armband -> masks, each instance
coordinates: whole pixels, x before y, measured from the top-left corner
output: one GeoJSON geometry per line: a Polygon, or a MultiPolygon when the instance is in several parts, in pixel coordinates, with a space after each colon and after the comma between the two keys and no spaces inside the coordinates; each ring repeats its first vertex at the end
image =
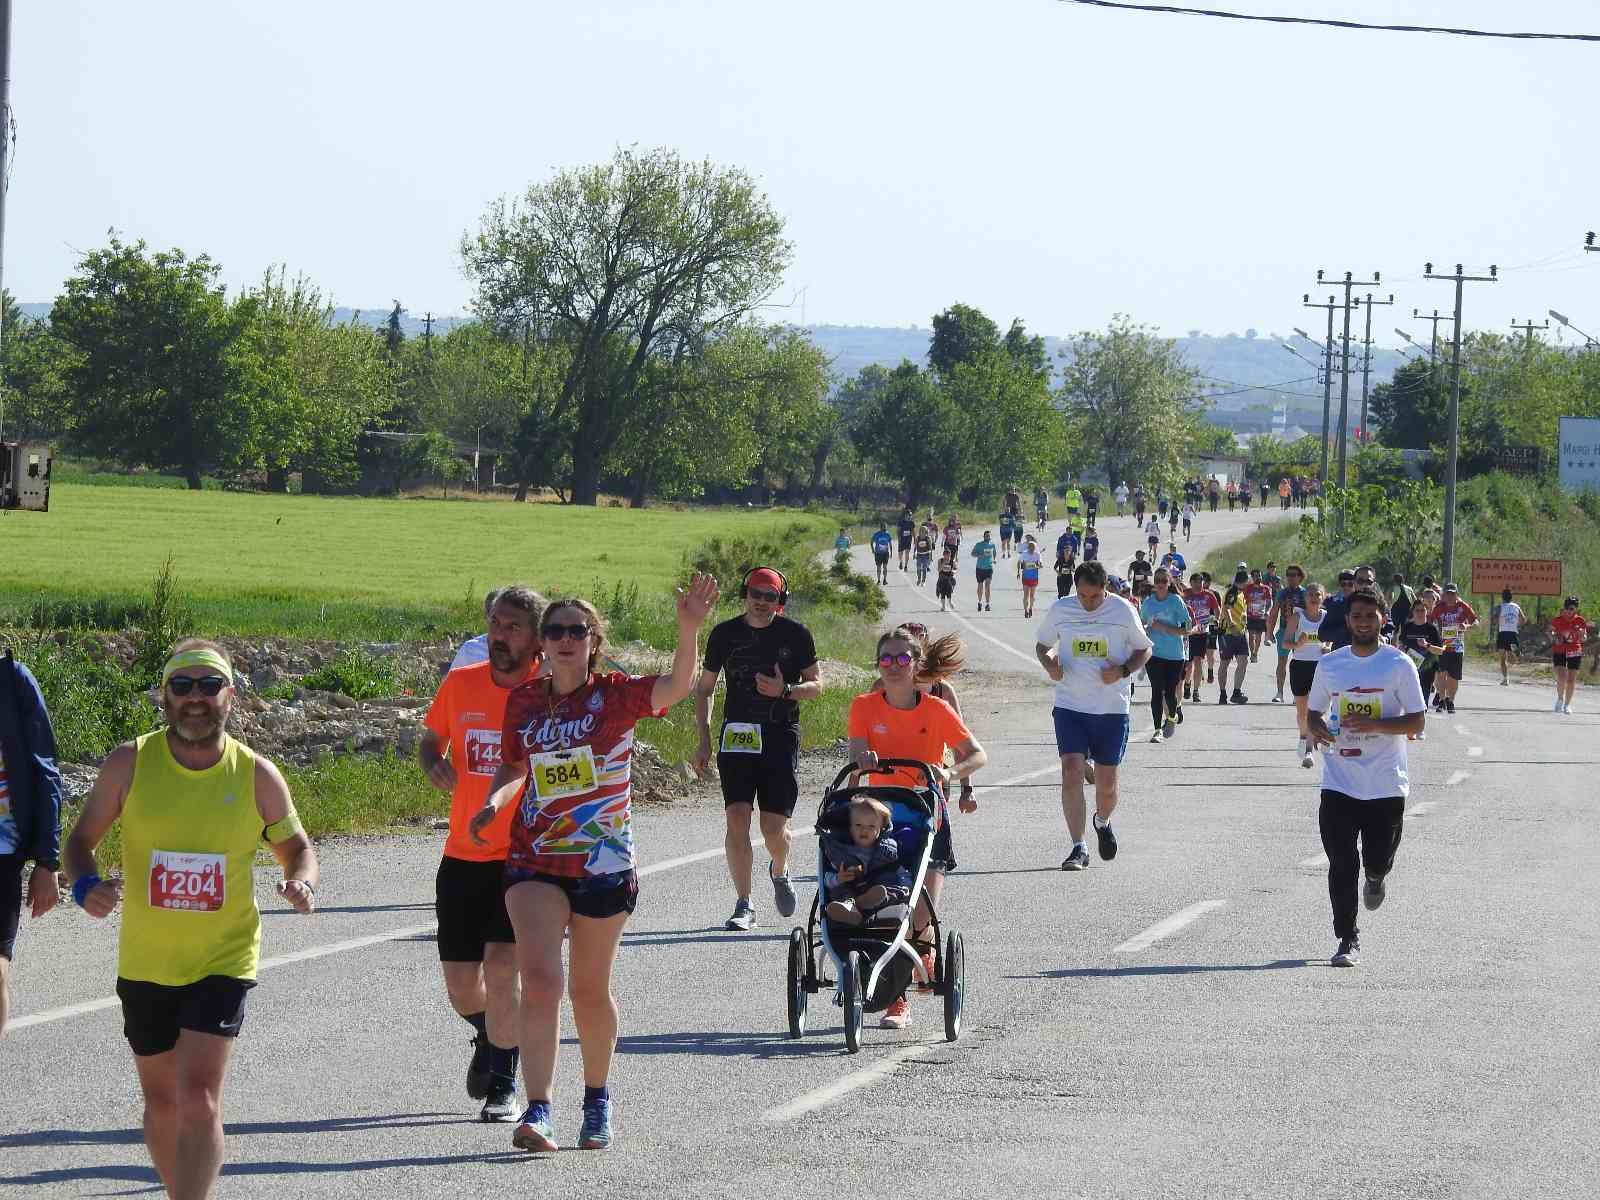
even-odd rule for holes
{"type": "Polygon", "coordinates": [[[263,833],[264,840],[272,844],[280,843],[298,834],[304,834],[304,828],[295,809],[291,806],[287,814],[281,819],[266,826],[263,833]]]}
{"type": "Polygon", "coordinates": [[[72,893],[74,901],[79,908],[84,907],[87,895],[103,881],[99,875],[90,873],[82,876],[75,880],[72,886],[72,893]]]}

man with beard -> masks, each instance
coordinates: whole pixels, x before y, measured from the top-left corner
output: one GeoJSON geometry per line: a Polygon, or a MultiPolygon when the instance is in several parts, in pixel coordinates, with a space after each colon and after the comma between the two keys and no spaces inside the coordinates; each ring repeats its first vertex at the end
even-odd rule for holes
{"type": "Polygon", "coordinates": [[[221,646],[191,638],[178,643],[160,675],[165,726],[116,748],[104,763],[65,850],[74,899],[91,917],[105,919],[121,904],[117,990],[144,1100],[143,1130],[148,1151],[169,1197],[197,1200],[212,1195],[223,1159],[222,1090],[230,1053],[242,1026],[247,992],[254,986],[259,962],[261,924],[253,884],[254,851],[265,840],[283,870],[276,892],[298,913],[314,909],[318,863],[278,767],[224,732],[235,696],[232,665],[221,646]],[[124,876],[101,879],[93,851],[120,818],[124,876]]]}
{"type": "Polygon", "coordinates": [[[449,671],[429,708],[419,749],[420,764],[435,788],[452,793],[450,825],[436,879],[437,944],[448,998],[455,1011],[473,1028],[473,1052],[466,1079],[468,1097],[484,1101],[479,1118],[487,1122],[511,1122],[520,1114],[516,1090],[520,990],[513,930],[504,902],[502,882],[515,806],[510,804],[476,842],[468,830],[472,818],[483,806],[500,760],[501,731],[510,690],[537,673],[543,601],[531,588],[518,585],[499,590],[489,607],[487,661],[449,671]]]}

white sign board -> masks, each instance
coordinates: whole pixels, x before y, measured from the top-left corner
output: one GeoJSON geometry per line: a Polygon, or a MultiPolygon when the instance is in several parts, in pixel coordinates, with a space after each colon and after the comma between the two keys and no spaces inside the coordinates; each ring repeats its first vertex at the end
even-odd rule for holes
{"type": "Polygon", "coordinates": [[[1559,479],[1563,488],[1574,491],[1591,490],[1600,491],[1600,419],[1592,418],[1560,417],[1559,421],[1558,440],[1559,479]]]}

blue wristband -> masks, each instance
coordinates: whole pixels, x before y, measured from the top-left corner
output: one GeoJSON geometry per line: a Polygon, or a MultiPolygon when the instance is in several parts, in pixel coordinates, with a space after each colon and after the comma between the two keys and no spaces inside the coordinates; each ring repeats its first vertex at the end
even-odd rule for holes
{"type": "Polygon", "coordinates": [[[89,892],[102,882],[101,877],[96,874],[89,874],[78,878],[72,885],[72,892],[74,900],[78,907],[83,908],[89,892]]]}

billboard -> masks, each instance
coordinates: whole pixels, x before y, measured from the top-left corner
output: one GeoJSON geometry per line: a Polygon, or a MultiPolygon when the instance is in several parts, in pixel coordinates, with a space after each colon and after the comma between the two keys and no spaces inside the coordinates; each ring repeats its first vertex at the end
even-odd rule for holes
{"type": "Polygon", "coordinates": [[[1516,595],[1551,596],[1562,595],[1562,562],[1558,560],[1479,558],[1471,559],[1471,574],[1470,593],[1476,595],[1495,595],[1508,588],[1516,595]]]}
{"type": "Polygon", "coordinates": [[[1558,445],[1559,476],[1562,487],[1571,491],[1593,490],[1600,491],[1600,418],[1559,417],[1558,445]]]}

